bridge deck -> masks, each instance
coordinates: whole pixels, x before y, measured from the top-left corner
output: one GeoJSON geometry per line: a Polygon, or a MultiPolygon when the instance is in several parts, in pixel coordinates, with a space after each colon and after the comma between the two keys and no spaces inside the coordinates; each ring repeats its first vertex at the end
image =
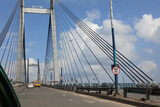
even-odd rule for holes
{"type": "Polygon", "coordinates": [[[124,104],[112,101],[100,99],[98,98],[85,95],[83,95],[71,92],[57,90],[55,89],[43,87],[38,88],[28,89],[26,88],[23,92],[19,93],[18,92],[18,96],[20,100],[22,107],[56,107],[90,107],[124,107],[133,107],[130,105],[124,104]]]}

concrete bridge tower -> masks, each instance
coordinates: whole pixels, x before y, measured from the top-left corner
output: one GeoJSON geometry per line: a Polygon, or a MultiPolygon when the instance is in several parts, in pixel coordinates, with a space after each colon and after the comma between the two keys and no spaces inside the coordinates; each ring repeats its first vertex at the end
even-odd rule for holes
{"type": "Polygon", "coordinates": [[[16,82],[17,81],[21,81],[25,82],[25,79],[21,76],[25,74],[23,53],[24,55],[23,51],[24,33],[24,15],[25,13],[40,14],[48,14],[50,15],[50,19],[49,23],[51,26],[52,35],[53,47],[53,48],[54,66],[53,64],[54,68],[53,69],[54,73],[54,81],[59,81],[59,66],[58,62],[57,47],[56,29],[55,15],[54,0],[50,0],[50,9],[34,8],[30,8],[24,7],[24,0],[20,0],[20,16],[19,33],[18,50],[17,68],[16,82]]]}

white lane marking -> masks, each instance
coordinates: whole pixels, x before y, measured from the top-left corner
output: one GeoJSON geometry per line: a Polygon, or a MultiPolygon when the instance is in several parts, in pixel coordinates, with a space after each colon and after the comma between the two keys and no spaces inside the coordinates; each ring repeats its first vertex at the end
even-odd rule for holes
{"type": "Polygon", "coordinates": [[[67,96],[64,94],[62,94],[62,96],[67,96]]]}
{"type": "Polygon", "coordinates": [[[70,102],[74,100],[72,99],[68,99],[69,102],[70,100],[70,102]]]}
{"type": "Polygon", "coordinates": [[[93,103],[95,103],[95,101],[87,100],[83,100],[84,102],[92,104],[93,103]]]}
{"type": "Polygon", "coordinates": [[[32,95],[35,94],[33,95],[39,94],[37,95],[42,94],[46,94],[57,93],[55,92],[40,92],[42,93],[38,92],[39,93],[35,92],[37,93],[22,93],[18,95],[32,95]]]}

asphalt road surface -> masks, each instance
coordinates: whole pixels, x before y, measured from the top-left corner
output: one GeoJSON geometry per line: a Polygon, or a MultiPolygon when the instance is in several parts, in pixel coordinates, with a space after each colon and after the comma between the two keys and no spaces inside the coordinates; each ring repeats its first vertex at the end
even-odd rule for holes
{"type": "Polygon", "coordinates": [[[19,99],[22,107],[135,107],[130,105],[129,105],[116,102],[108,100],[106,100],[90,96],[79,94],[72,92],[65,91],[53,89],[54,88],[38,87],[37,88],[29,89],[26,88],[23,92],[19,93],[18,94],[19,99]]]}

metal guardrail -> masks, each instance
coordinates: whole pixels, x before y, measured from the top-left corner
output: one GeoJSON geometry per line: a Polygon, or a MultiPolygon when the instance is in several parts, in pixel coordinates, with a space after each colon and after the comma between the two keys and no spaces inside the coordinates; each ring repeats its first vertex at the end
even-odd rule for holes
{"type": "Polygon", "coordinates": [[[160,96],[160,89],[146,88],[124,88],[123,91],[123,95],[126,99],[127,97],[127,93],[131,93],[144,94],[146,95],[146,100],[150,100],[150,95],[153,95],[160,96]]]}
{"type": "Polygon", "coordinates": [[[109,95],[113,95],[112,94],[115,89],[116,88],[110,87],[81,87],[74,85],[63,85],[62,87],[60,86],[55,86],[45,85],[41,85],[44,86],[53,88],[60,89],[68,91],[72,91],[81,92],[88,91],[86,92],[94,91],[98,92],[100,95],[102,91],[107,91],[108,96],[109,95]]]}
{"type": "Polygon", "coordinates": [[[111,87],[77,87],[76,91],[79,91],[77,92],[82,91],[82,92],[86,91],[90,92],[91,91],[98,91],[99,93],[100,95],[101,93],[101,91],[107,91],[107,94],[111,94],[112,96],[112,92],[113,92],[115,88],[111,87]]]}
{"type": "Polygon", "coordinates": [[[151,95],[160,96],[160,89],[152,89],[151,91],[151,95]]]}
{"type": "Polygon", "coordinates": [[[62,87],[58,85],[52,85],[54,86],[49,85],[41,84],[43,86],[53,88],[60,89],[68,91],[76,91],[77,87],[78,86],[71,85],[73,86],[69,85],[64,85],[66,86],[63,85],[62,87]]]}

